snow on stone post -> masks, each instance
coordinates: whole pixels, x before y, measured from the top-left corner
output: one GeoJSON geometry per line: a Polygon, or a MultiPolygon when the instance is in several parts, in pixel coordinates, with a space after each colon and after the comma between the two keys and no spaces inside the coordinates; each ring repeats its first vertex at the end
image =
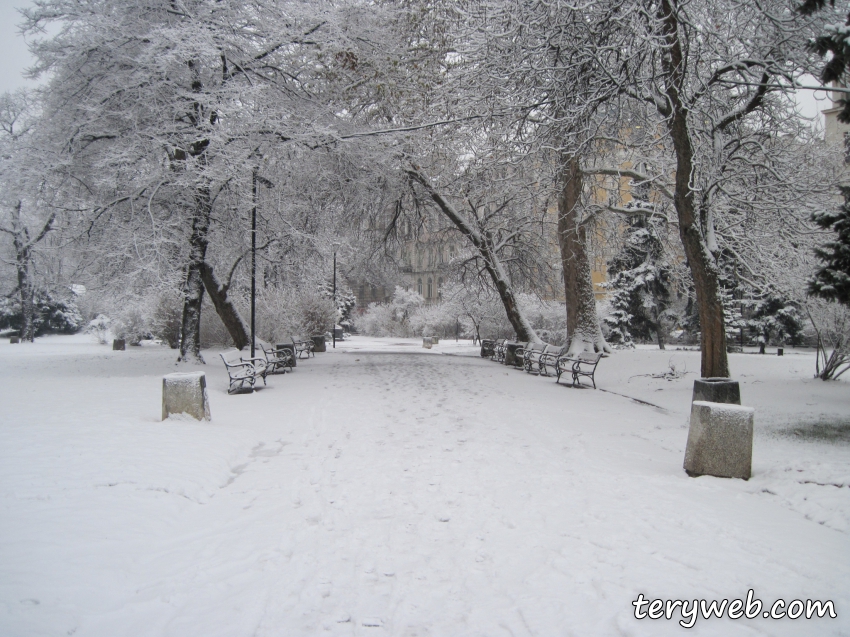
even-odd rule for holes
{"type": "Polygon", "coordinates": [[[166,419],[171,415],[185,414],[198,420],[211,420],[209,404],[206,388],[205,372],[182,372],[168,374],[163,377],[162,420],[166,419]]]}
{"type": "Polygon", "coordinates": [[[704,401],[716,403],[741,404],[739,383],[728,378],[722,377],[708,377],[710,378],[695,379],[693,388],[692,401],[704,401]]]}
{"type": "Polygon", "coordinates": [[[684,470],[692,477],[707,475],[748,480],[751,475],[754,409],[737,405],[702,401],[694,401],[692,405],[689,430],[684,463],[684,470]]]}

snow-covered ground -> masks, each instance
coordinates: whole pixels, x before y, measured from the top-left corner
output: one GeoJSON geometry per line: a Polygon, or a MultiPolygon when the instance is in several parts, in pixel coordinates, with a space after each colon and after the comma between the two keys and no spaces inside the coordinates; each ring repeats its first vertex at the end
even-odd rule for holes
{"type": "Polygon", "coordinates": [[[215,351],[204,352],[213,422],[160,421],[162,375],[177,370],[174,351],[153,346],[115,352],[82,336],[43,338],[33,345],[0,344],[0,636],[13,637],[393,635],[418,636],[505,635],[850,635],[850,383],[813,380],[814,354],[788,351],[785,357],[731,354],[732,374],[740,380],[743,403],[756,409],[754,476],[748,481],[687,477],[682,469],[691,387],[699,369],[699,353],[643,349],[616,353],[599,364],[598,391],[574,389],[481,359],[472,345],[448,340],[426,351],[419,340],[351,338],[250,395],[228,396],[224,368],[215,351]],[[768,606],[776,599],[833,600],[837,619],[702,619],[689,631],[673,620],[634,619],[633,599],[743,599],[749,589],[768,606]],[[652,378],[670,367],[689,373],[677,379],[652,378]]]}

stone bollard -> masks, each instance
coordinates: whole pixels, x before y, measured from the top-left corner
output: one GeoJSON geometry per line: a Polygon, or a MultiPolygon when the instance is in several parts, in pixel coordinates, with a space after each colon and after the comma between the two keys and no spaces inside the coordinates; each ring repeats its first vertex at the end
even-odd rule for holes
{"type": "Polygon", "coordinates": [[[114,339],[113,342],[113,348],[112,346],[113,351],[124,351],[125,349],[125,340],[123,339],[114,339]]]}
{"type": "Polygon", "coordinates": [[[721,377],[695,379],[693,388],[692,401],[704,401],[716,403],[741,404],[739,383],[728,378],[721,377]]]}
{"type": "Polygon", "coordinates": [[[705,475],[748,480],[751,476],[754,412],[753,408],[703,401],[697,401],[692,404],[689,430],[684,463],[684,468],[688,475],[694,477],[705,475]]]}
{"type": "Polygon", "coordinates": [[[166,419],[171,415],[186,414],[198,420],[211,420],[210,408],[206,389],[205,372],[178,372],[163,376],[162,419],[166,419]]]}
{"type": "Polygon", "coordinates": [[[431,349],[433,344],[432,339],[431,337],[423,337],[423,343],[422,347],[424,348],[431,349]]]}
{"type": "Polygon", "coordinates": [[[21,338],[18,336],[13,336],[11,337],[10,338],[10,344],[20,344],[21,342],[21,338]]]}
{"type": "Polygon", "coordinates": [[[311,337],[314,345],[314,350],[313,348],[314,353],[319,352],[326,352],[326,348],[325,339],[324,335],[320,335],[311,337]]]}

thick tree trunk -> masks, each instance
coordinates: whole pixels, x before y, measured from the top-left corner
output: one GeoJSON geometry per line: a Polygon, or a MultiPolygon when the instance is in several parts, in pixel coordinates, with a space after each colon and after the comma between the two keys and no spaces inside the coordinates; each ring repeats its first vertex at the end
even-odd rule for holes
{"type": "Polygon", "coordinates": [[[488,232],[479,230],[471,224],[438,192],[434,189],[428,177],[415,166],[407,171],[408,175],[423,186],[441,211],[467,238],[476,249],[501,299],[509,321],[513,328],[519,341],[538,343],[542,341],[521,310],[507,273],[494,249],[492,238],[488,232]]]}
{"type": "Polygon", "coordinates": [[[564,159],[562,180],[563,186],[558,198],[558,239],[564,275],[565,296],[567,315],[567,338],[570,345],[569,352],[574,355],[584,351],[597,352],[609,352],[610,350],[602,334],[596,310],[596,304],[591,274],[591,266],[587,248],[586,228],[580,223],[579,214],[583,186],[581,169],[577,157],[568,157],[564,159]]]}
{"type": "Polygon", "coordinates": [[[19,251],[17,265],[18,283],[21,301],[22,312],[21,337],[21,342],[33,342],[35,329],[34,320],[34,291],[29,273],[29,262],[28,255],[22,255],[19,251]]]}
{"type": "Polygon", "coordinates": [[[669,52],[664,59],[664,69],[667,83],[666,92],[669,111],[666,118],[676,157],[676,172],[674,202],[678,218],[680,235],[693,279],[700,320],[701,338],[701,377],[729,377],[723,308],[721,299],[718,268],[702,234],[692,188],[690,184],[693,174],[694,149],[687,122],[687,110],[681,99],[684,60],[679,33],[678,17],[672,4],[673,0],[661,0],[659,11],[669,52]]]}
{"type": "Polygon", "coordinates": [[[211,201],[209,187],[205,186],[197,190],[190,240],[190,251],[183,294],[184,300],[179,361],[204,363],[200,351],[200,334],[201,308],[204,290],[201,272],[204,266],[207,247],[211,212],[211,201]]]}
{"type": "MultiPolygon", "coordinates": [[[[32,243],[29,239],[29,234],[21,219],[22,202],[18,201],[13,209],[11,234],[12,234],[16,258],[16,266],[22,313],[21,334],[20,332],[21,342],[33,342],[35,329],[34,320],[34,291],[30,274],[32,243]]],[[[44,228],[49,228],[50,221],[44,228]]]]}
{"type": "Polygon", "coordinates": [[[216,276],[211,265],[203,263],[200,271],[204,286],[212,301],[218,314],[234,342],[236,348],[241,350],[250,343],[250,336],[248,328],[236,307],[228,295],[229,285],[221,283],[216,276]]]}
{"type": "Polygon", "coordinates": [[[666,350],[666,347],[663,336],[663,331],[659,322],[656,328],[656,332],[657,342],[660,350],[666,350]]]}

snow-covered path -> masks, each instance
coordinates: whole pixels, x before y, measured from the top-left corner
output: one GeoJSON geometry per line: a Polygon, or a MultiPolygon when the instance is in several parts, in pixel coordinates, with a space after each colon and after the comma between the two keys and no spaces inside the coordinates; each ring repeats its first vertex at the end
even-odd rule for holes
{"type": "Polygon", "coordinates": [[[847,486],[806,486],[787,470],[790,456],[801,453],[809,464],[790,472],[829,474],[828,480],[847,480],[848,446],[812,445],[801,451],[794,441],[771,441],[772,456],[757,455],[750,482],[687,477],[681,469],[686,434],[684,411],[660,411],[608,393],[572,389],[470,356],[439,356],[410,348],[411,355],[354,345],[301,362],[293,375],[270,377],[267,388],[252,395],[226,396],[225,375],[214,353],[206,354],[213,422],[159,421],[161,375],[174,370],[172,351],[149,348],[114,353],[97,344],[46,342],[0,349],[0,635],[151,636],[433,635],[850,635],[850,500],[847,486]],[[689,632],[672,620],[634,620],[632,602],[638,594],[661,599],[742,598],[750,588],[769,605],[777,598],[834,600],[838,619],[699,619],[689,632]],[[795,484],[811,497],[796,505],[795,484]]]}

